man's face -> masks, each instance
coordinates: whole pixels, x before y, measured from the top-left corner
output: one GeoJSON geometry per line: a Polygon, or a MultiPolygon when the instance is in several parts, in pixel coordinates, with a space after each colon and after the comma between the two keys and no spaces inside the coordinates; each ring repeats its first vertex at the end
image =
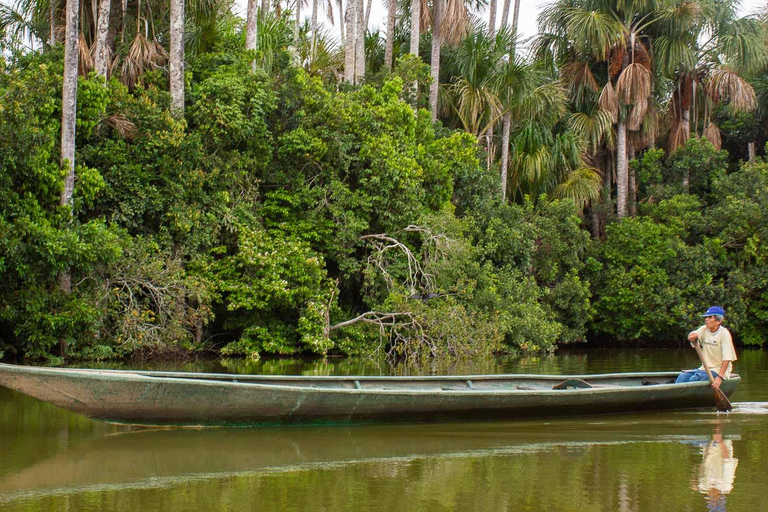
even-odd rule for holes
{"type": "Polygon", "coordinates": [[[721,324],[722,322],[718,321],[714,315],[710,315],[710,316],[705,317],[705,324],[708,329],[713,332],[717,330],[721,324]]]}

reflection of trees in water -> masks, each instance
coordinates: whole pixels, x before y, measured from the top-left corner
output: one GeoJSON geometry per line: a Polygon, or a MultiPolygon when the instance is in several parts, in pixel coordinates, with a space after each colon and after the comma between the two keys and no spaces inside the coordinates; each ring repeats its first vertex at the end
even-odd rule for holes
{"type": "Polygon", "coordinates": [[[738,459],[733,456],[733,440],[723,438],[720,426],[715,426],[711,441],[703,447],[702,460],[694,477],[693,487],[705,496],[708,510],[714,512],[726,512],[726,495],[732,491],[738,459]]]}

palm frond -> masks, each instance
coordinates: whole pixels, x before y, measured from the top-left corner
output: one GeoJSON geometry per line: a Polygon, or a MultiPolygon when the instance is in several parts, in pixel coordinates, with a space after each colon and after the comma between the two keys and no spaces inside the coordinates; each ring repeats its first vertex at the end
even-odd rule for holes
{"type": "Polygon", "coordinates": [[[591,201],[596,200],[599,196],[602,186],[603,179],[599,170],[594,167],[583,167],[570,172],[567,176],[566,179],[555,187],[551,194],[555,198],[573,200],[581,211],[591,201]]]}
{"type": "Polygon", "coordinates": [[[725,68],[721,68],[713,71],[706,86],[709,97],[717,104],[727,102],[732,109],[737,112],[750,111],[756,109],[756,97],[755,92],[752,86],[738,74],[732,70],[725,68]]]}
{"type": "Polygon", "coordinates": [[[631,63],[621,73],[617,82],[617,91],[620,101],[627,105],[633,105],[646,98],[651,94],[651,77],[649,72],[644,66],[639,63],[631,63]]]}
{"type": "Polygon", "coordinates": [[[609,80],[602,90],[598,100],[598,106],[604,111],[610,114],[613,122],[618,121],[619,107],[619,100],[615,90],[612,84],[609,80]]]}
{"type": "Polygon", "coordinates": [[[647,98],[643,98],[636,103],[631,109],[629,115],[627,119],[627,127],[629,130],[636,131],[640,129],[642,123],[646,113],[648,106],[648,102],[647,98]]]}
{"type": "Polygon", "coordinates": [[[590,114],[582,112],[576,112],[571,115],[568,120],[569,129],[583,138],[586,142],[587,148],[591,154],[595,154],[604,141],[610,142],[613,120],[610,112],[603,109],[596,109],[590,114]]]}
{"type": "Polygon", "coordinates": [[[712,122],[710,122],[703,132],[703,136],[719,151],[722,147],[722,141],[720,129],[712,122]]]}

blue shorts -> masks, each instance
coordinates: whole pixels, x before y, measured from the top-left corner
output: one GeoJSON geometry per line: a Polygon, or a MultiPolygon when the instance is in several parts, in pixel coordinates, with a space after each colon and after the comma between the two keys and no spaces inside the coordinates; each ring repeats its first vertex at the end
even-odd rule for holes
{"type": "MultiPolygon", "coordinates": [[[[676,383],[681,383],[703,381],[707,381],[708,377],[706,371],[699,369],[694,370],[687,370],[682,372],[676,379],[676,383]]],[[[719,376],[716,372],[712,371],[713,378],[717,378],[719,376]]]]}

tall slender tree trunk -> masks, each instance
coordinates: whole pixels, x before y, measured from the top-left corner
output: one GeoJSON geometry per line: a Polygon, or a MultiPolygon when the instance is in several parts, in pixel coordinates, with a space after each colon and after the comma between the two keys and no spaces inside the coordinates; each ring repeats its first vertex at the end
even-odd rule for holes
{"type": "Polygon", "coordinates": [[[294,46],[298,46],[301,21],[301,8],[302,0],[295,0],[295,15],[294,38],[294,46]]]}
{"type": "Polygon", "coordinates": [[[355,73],[355,35],[357,24],[357,0],[347,0],[346,17],[346,28],[345,55],[345,70],[344,77],[346,82],[354,83],[355,73]]]}
{"type": "Polygon", "coordinates": [[[617,183],[617,213],[619,218],[623,218],[627,215],[628,183],[627,139],[626,120],[620,117],[617,123],[617,151],[616,155],[617,183]]]}
{"type": "Polygon", "coordinates": [[[357,0],[357,21],[355,41],[355,71],[354,76],[356,85],[357,84],[361,83],[365,73],[365,33],[366,27],[364,9],[365,5],[364,0],[357,0]]]}
{"type": "MultiPolygon", "coordinates": [[[[635,218],[637,215],[637,191],[635,170],[633,166],[628,166],[628,213],[630,217],[635,218]]],[[[630,144],[628,147],[628,160],[630,161],[635,159],[635,150],[630,144]]]]}
{"type": "Polygon", "coordinates": [[[385,48],[385,64],[391,71],[393,64],[393,53],[394,33],[395,25],[396,5],[396,0],[387,0],[388,7],[387,28],[385,48]]]}
{"type": "Polygon", "coordinates": [[[345,45],[345,14],[343,8],[343,0],[337,0],[338,11],[339,15],[340,39],[341,45],[344,49],[345,45]]]}
{"type": "Polygon", "coordinates": [[[431,117],[434,122],[437,118],[437,111],[439,84],[440,58],[442,36],[441,35],[441,22],[444,0],[434,0],[434,4],[432,26],[432,44],[430,70],[431,79],[429,101],[431,113],[431,117]]]}
{"type": "Polygon", "coordinates": [[[56,41],[56,20],[55,11],[57,3],[56,0],[50,0],[49,9],[49,35],[48,42],[50,46],[55,45],[56,41]]]}
{"type": "MultiPolygon", "coordinates": [[[[66,169],[63,187],[60,197],[60,205],[65,207],[70,221],[73,216],[73,197],[75,178],[75,142],[76,120],[78,66],[79,50],[79,37],[78,24],[79,0],[66,0],[64,72],[63,77],[62,100],[61,149],[60,161],[62,168],[66,169]]],[[[58,285],[60,290],[68,295],[72,291],[71,274],[68,268],[58,275],[58,285]]],[[[66,355],[67,339],[60,339],[62,357],[66,355]]]]}
{"type": "Polygon", "coordinates": [[[508,25],[509,23],[509,14],[511,1],[509,0],[504,0],[501,18],[501,26],[503,27],[508,25]]]}
{"type": "MultiPolygon", "coordinates": [[[[690,136],[690,109],[684,109],[681,114],[681,121],[684,141],[688,140],[690,136]]],[[[683,187],[683,191],[687,194],[689,192],[690,174],[687,168],[684,174],[682,183],[683,187]]]]}
{"type": "Polygon", "coordinates": [[[756,144],[755,142],[752,142],[748,143],[748,155],[749,161],[754,161],[756,157],[756,144]]]}
{"type": "Polygon", "coordinates": [[[318,0],[312,0],[311,25],[311,29],[312,33],[311,38],[311,43],[310,47],[311,51],[311,55],[310,60],[314,60],[316,45],[318,25],[318,0]]]}
{"type": "Polygon", "coordinates": [[[489,23],[488,27],[490,35],[493,37],[495,35],[496,19],[497,4],[497,0],[490,0],[489,7],[489,23]]]}
{"type": "Polygon", "coordinates": [[[513,35],[516,37],[518,29],[519,16],[520,2],[523,0],[515,0],[514,6],[512,26],[513,35]]]}
{"type": "Polygon", "coordinates": [[[501,155],[501,181],[502,199],[506,201],[506,193],[508,177],[509,155],[509,143],[511,128],[511,114],[508,110],[503,116],[502,142],[501,155]]]}
{"type": "Polygon", "coordinates": [[[410,46],[409,50],[411,54],[418,56],[419,54],[420,29],[421,7],[421,0],[411,0],[411,23],[410,46]]]}
{"type": "Polygon", "coordinates": [[[170,51],[169,60],[170,82],[171,104],[171,115],[176,118],[182,118],[184,115],[184,103],[185,99],[184,80],[184,21],[185,17],[184,10],[185,9],[184,0],[170,0],[170,51]]]}
{"type": "MultiPolygon", "coordinates": [[[[256,50],[258,38],[258,0],[248,0],[247,7],[246,30],[245,46],[246,50],[256,50]]],[[[255,71],[256,65],[256,61],[254,60],[251,64],[255,71]]]]}
{"type": "Polygon", "coordinates": [[[111,0],[100,0],[98,14],[96,39],[95,44],[95,61],[94,66],[97,74],[106,78],[108,74],[109,62],[109,55],[110,53],[108,44],[109,24],[111,5],[111,0]]]}
{"type": "Polygon", "coordinates": [[[268,14],[269,10],[269,0],[262,0],[262,3],[260,13],[259,11],[258,16],[262,19],[268,14]]]}
{"type": "Polygon", "coordinates": [[[370,17],[372,5],[372,0],[368,0],[366,9],[365,14],[365,22],[364,24],[366,31],[369,24],[370,17]]]}

